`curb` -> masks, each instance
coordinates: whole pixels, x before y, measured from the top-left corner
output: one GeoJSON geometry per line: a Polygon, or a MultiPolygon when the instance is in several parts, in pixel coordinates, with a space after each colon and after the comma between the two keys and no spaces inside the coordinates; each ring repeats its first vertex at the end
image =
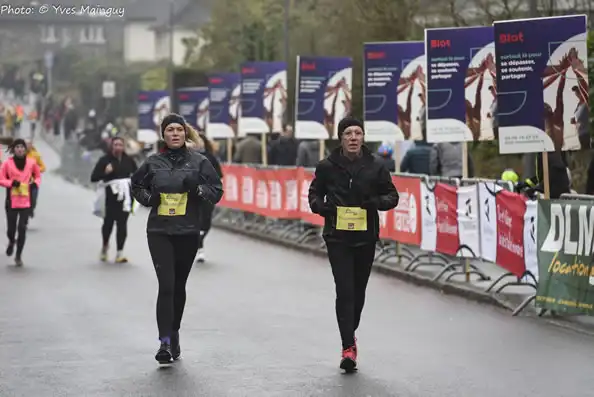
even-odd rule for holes
{"type": "MultiPolygon", "coordinates": [[[[491,305],[512,312],[514,308],[493,294],[482,291],[475,288],[449,283],[434,281],[429,277],[388,266],[378,263],[374,263],[373,270],[379,273],[399,279],[417,285],[437,290],[443,293],[464,298],[478,302],[491,305]]],[[[281,240],[273,236],[236,227],[223,223],[213,222],[213,226],[220,229],[234,233],[243,235],[254,239],[304,252],[321,257],[326,257],[326,251],[313,247],[298,244],[291,241],[281,240]]]]}

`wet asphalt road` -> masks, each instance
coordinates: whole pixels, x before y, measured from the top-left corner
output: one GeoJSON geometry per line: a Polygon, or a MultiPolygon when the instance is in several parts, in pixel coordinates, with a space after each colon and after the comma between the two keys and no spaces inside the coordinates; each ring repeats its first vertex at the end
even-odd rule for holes
{"type": "MultiPolygon", "coordinates": [[[[366,309],[358,336],[360,344],[360,372],[344,376],[337,367],[340,347],[333,309],[333,280],[325,260],[215,230],[207,239],[208,263],[194,268],[188,283],[188,300],[182,330],[183,359],[170,368],[160,369],[153,358],[157,343],[154,305],[157,287],[144,236],[145,215],[136,215],[129,223],[130,234],[126,250],[131,261],[129,265],[101,264],[97,259],[100,242],[100,220],[90,214],[93,193],[70,184],[53,175],[46,175],[41,188],[39,208],[32,223],[24,256],[25,267],[17,270],[3,254],[0,259],[0,396],[52,397],[57,396],[191,396],[214,397],[238,396],[417,397],[497,397],[528,396],[549,397],[594,396],[592,385],[594,346],[592,338],[557,329],[530,318],[511,318],[508,313],[417,287],[379,275],[372,275],[366,309]]],[[[38,144],[51,166],[57,158],[44,144],[38,144]]]]}

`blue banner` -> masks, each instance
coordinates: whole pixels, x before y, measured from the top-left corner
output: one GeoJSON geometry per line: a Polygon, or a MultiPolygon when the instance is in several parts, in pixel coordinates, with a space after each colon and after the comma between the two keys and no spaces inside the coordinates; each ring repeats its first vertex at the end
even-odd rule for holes
{"type": "Polygon", "coordinates": [[[238,122],[241,112],[241,77],[239,73],[215,73],[209,75],[209,105],[207,130],[209,138],[232,138],[238,136],[238,122]]]}
{"type": "Polygon", "coordinates": [[[299,56],[297,60],[296,114],[295,123],[295,136],[300,139],[336,139],[336,132],[339,121],[351,112],[352,62],[352,58],[318,57],[305,57],[299,56]]]}
{"type": "Polygon", "coordinates": [[[518,153],[552,151],[556,149],[573,150],[590,147],[590,138],[588,114],[587,39],[587,21],[585,16],[567,16],[498,22],[494,23],[496,41],[497,91],[500,153],[518,153]]]}
{"type": "Polygon", "coordinates": [[[179,89],[177,93],[178,100],[179,112],[189,123],[201,131],[205,131],[208,118],[208,98],[209,94],[208,87],[191,87],[179,89]]]}
{"type": "Polygon", "coordinates": [[[425,29],[425,48],[427,59],[427,138],[428,142],[457,142],[487,140],[494,140],[493,126],[491,114],[496,98],[494,86],[495,72],[494,36],[492,27],[467,27],[463,28],[425,29]]]}
{"type": "Polygon", "coordinates": [[[138,129],[142,129],[159,130],[161,121],[166,115],[170,113],[170,100],[168,91],[161,90],[163,91],[139,91],[137,97],[138,125],[138,129]]]}
{"type": "Polygon", "coordinates": [[[423,138],[421,128],[421,117],[424,118],[423,103],[425,96],[425,82],[424,73],[425,63],[424,42],[380,42],[380,43],[364,43],[364,110],[366,141],[385,141],[392,142],[412,139],[419,140],[423,138]]]}
{"type": "Polygon", "coordinates": [[[241,135],[258,133],[282,132],[286,109],[287,99],[287,66],[285,62],[247,62],[242,65],[241,70],[242,87],[241,92],[241,117],[239,125],[241,135]]]}

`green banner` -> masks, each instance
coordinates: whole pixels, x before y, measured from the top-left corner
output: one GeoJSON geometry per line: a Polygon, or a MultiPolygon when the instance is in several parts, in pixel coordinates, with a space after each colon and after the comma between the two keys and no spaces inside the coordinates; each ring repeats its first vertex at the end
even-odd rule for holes
{"type": "Polygon", "coordinates": [[[538,205],[537,231],[538,243],[539,284],[536,299],[536,306],[542,308],[569,314],[594,314],[594,268],[592,262],[592,256],[594,248],[594,202],[582,200],[539,200],[538,205]]]}

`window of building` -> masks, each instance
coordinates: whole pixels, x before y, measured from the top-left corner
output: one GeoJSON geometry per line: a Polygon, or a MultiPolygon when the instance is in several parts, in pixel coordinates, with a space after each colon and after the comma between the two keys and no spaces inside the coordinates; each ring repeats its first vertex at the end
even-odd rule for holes
{"type": "Polygon", "coordinates": [[[104,27],[101,25],[89,25],[84,27],[80,31],[80,42],[87,44],[102,44],[106,42],[105,38],[104,27]]]}
{"type": "Polygon", "coordinates": [[[41,42],[46,43],[56,43],[58,40],[55,27],[52,25],[42,25],[41,28],[41,42]]]}

